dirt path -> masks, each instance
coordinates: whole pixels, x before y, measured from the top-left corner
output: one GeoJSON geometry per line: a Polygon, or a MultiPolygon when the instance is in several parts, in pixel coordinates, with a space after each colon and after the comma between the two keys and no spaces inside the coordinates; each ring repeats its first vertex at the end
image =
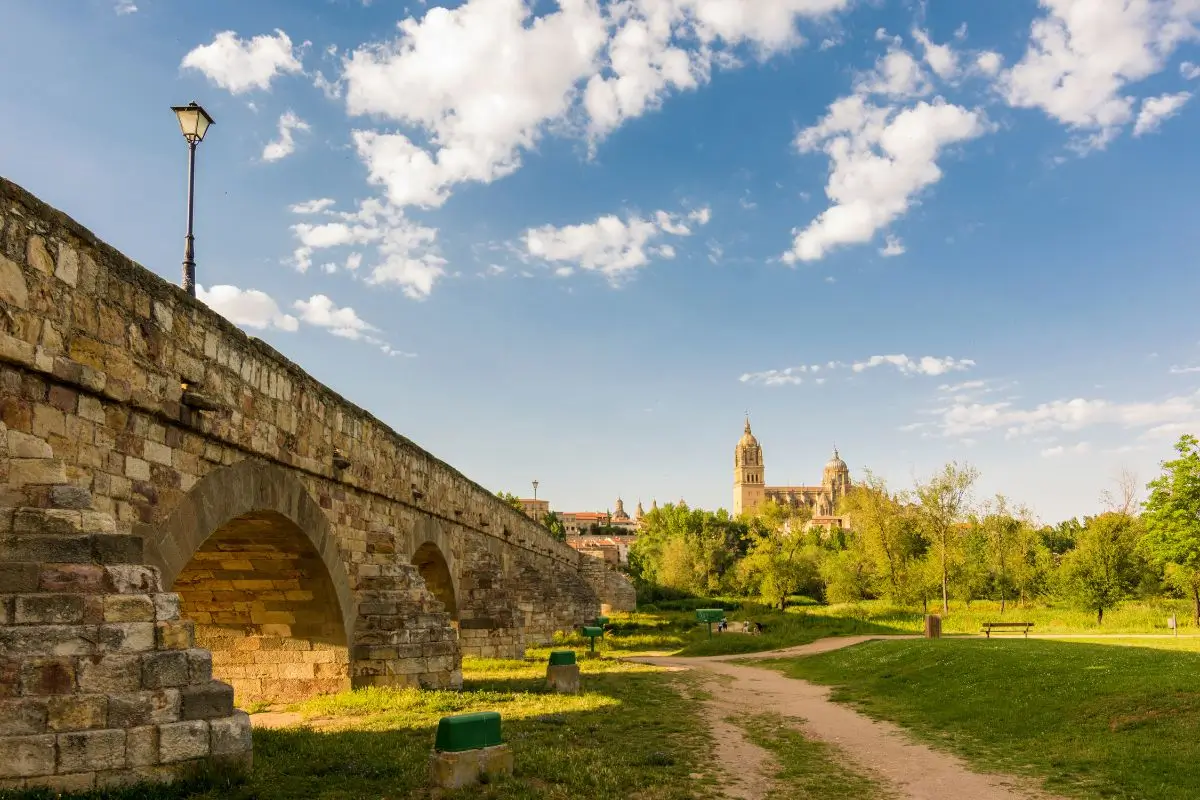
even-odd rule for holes
{"type": "MultiPolygon", "coordinates": [[[[1032,787],[1029,779],[975,772],[958,757],[932,749],[913,740],[906,732],[891,723],[874,720],[829,700],[829,689],[761,668],[727,662],[732,659],[758,659],[810,655],[834,650],[878,638],[919,638],[911,637],[860,636],[825,639],[803,646],[756,654],[691,658],[649,657],[630,659],[644,663],[688,669],[702,669],[716,676],[726,676],[731,683],[719,690],[719,697],[736,698],[737,710],[752,713],[777,713],[797,720],[799,728],[812,737],[838,746],[849,762],[874,775],[900,797],[909,800],[944,800],[948,798],[971,800],[1058,800],[1032,787]]],[[[726,705],[732,701],[716,699],[709,717],[722,719],[730,713],[726,705]]],[[[745,774],[751,762],[742,760],[727,762],[729,774],[745,774]]],[[[758,777],[770,785],[765,761],[754,764],[758,777]]],[[[727,788],[732,797],[755,799],[765,796],[765,788],[758,794],[732,794],[736,787],[727,788]]],[[[714,725],[713,732],[718,743],[730,733],[723,727],[714,725]]],[[[719,749],[717,755],[723,762],[728,749],[719,749]]],[[[738,730],[734,741],[744,738],[738,730]]]]}

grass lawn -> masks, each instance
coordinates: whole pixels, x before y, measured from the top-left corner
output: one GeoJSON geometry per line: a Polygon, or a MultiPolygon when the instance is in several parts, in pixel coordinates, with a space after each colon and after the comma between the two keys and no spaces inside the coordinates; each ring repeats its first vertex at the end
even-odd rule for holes
{"type": "Polygon", "coordinates": [[[985,769],[1042,776],[1048,790],[1080,797],[1179,800],[1197,797],[1200,784],[1200,653],[1155,646],[1176,640],[1142,640],[1153,646],[1111,646],[1078,641],[998,640],[876,641],[808,658],[759,662],[783,670],[788,675],[834,686],[834,700],[849,702],[870,715],[894,721],[938,747],[954,751],[985,769]]]}
{"type": "MultiPolygon", "coordinates": [[[[304,717],[303,727],[254,731],[255,765],[247,783],[172,789],[147,789],[89,794],[84,797],[108,800],[420,800],[433,797],[427,786],[428,759],[438,718],[449,714],[492,709],[502,713],[504,738],[513,748],[516,764],[513,778],[489,786],[442,795],[445,800],[505,800],[587,798],[614,800],[687,800],[706,797],[712,782],[691,775],[706,772],[701,758],[708,749],[708,733],[695,705],[678,692],[687,676],[607,659],[583,660],[584,692],[576,696],[554,695],[543,691],[545,663],[465,659],[466,688],[463,692],[373,689],[317,698],[289,707],[304,717]]],[[[51,798],[51,793],[0,793],[0,799],[51,798]]]]}

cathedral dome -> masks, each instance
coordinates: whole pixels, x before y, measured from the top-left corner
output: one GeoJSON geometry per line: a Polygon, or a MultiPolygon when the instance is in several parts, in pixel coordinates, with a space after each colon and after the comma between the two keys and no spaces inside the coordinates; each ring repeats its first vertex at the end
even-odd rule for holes
{"type": "Polygon", "coordinates": [[[826,464],[824,469],[826,473],[848,473],[848,467],[844,461],[840,457],[835,447],[832,459],[826,464]]]}
{"type": "Polygon", "coordinates": [[[745,424],[744,433],[738,443],[738,448],[751,447],[758,447],[759,445],[758,441],[751,431],[751,426],[747,417],[745,424]]]}

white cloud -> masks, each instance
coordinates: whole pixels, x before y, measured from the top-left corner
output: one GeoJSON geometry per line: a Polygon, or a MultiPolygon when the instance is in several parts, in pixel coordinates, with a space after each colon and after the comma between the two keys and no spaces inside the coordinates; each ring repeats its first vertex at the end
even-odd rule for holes
{"type": "Polygon", "coordinates": [[[950,46],[944,44],[940,45],[933,43],[927,32],[919,29],[913,29],[913,36],[922,46],[925,60],[933,71],[944,80],[950,80],[959,73],[958,56],[950,46]]]}
{"type": "Polygon", "coordinates": [[[264,292],[255,289],[243,290],[231,285],[217,285],[206,290],[202,285],[196,285],[196,297],[215,311],[237,325],[257,329],[274,328],[291,332],[298,330],[298,322],[295,317],[282,313],[276,301],[264,292]]]}
{"type": "Polygon", "coordinates": [[[1127,428],[1147,428],[1146,435],[1197,427],[1200,423],[1200,393],[1195,395],[1170,397],[1161,401],[1122,403],[1098,399],[1079,398],[1042,403],[1031,408],[1019,408],[1010,401],[991,403],[955,403],[934,411],[937,426],[944,435],[953,437],[988,430],[1004,430],[1009,438],[1051,431],[1076,431],[1099,425],[1112,425],[1127,428]]]}
{"type": "Polygon", "coordinates": [[[997,75],[1003,67],[1003,59],[1001,55],[992,51],[984,51],[977,56],[975,63],[980,72],[989,77],[997,75]]]}
{"type": "Polygon", "coordinates": [[[957,359],[950,357],[941,357],[925,356],[914,359],[902,354],[894,355],[877,355],[851,365],[851,369],[856,373],[882,365],[891,365],[902,373],[935,376],[945,374],[949,372],[966,370],[976,365],[971,359],[957,359]]]}
{"type": "Polygon", "coordinates": [[[1046,13],[1032,24],[1029,47],[1021,61],[1001,76],[1000,86],[1010,106],[1039,109],[1084,136],[1075,146],[1081,150],[1103,148],[1133,117],[1134,98],[1125,93],[1126,87],[1161,71],[1179,42],[1196,35],[1194,23],[1200,15],[1200,5],[1194,0],[1039,0],[1046,13]]]}
{"type": "MultiPolygon", "coordinates": [[[[361,202],[357,212],[329,212],[337,221],[320,224],[300,223],[291,227],[299,243],[292,258],[298,271],[305,272],[311,265],[314,251],[353,246],[374,245],[378,257],[367,280],[370,284],[398,284],[409,298],[422,299],[430,294],[436,281],[444,275],[446,262],[436,248],[437,231],[408,220],[397,206],[373,199],[361,202]]],[[[357,269],[363,261],[361,253],[350,268],[352,253],[347,260],[347,269],[357,269]]]]}
{"type": "Polygon", "coordinates": [[[337,307],[331,299],[324,295],[313,295],[308,301],[299,300],[294,303],[293,307],[300,312],[300,319],[309,324],[327,329],[334,335],[353,340],[358,340],[368,333],[378,331],[376,327],[362,320],[352,307],[337,307]]]}
{"type": "MultiPolygon", "coordinates": [[[[824,371],[835,371],[848,368],[856,373],[884,365],[892,366],[903,374],[935,376],[968,369],[976,365],[973,360],[926,356],[918,358],[911,358],[905,355],[875,355],[865,360],[848,364],[838,361],[829,361],[822,364],[800,365],[786,368],[744,373],[739,378],[739,382],[767,386],[797,385],[803,383],[805,375],[816,375],[824,371]]],[[[818,383],[824,383],[826,378],[813,379],[818,383]]],[[[976,382],[969,382],[966,386],[976,382]]]]}
{"type": "Polygon", "coordinates": [[[885,245],[879,252],[883,257],[896,257],[905,253],[906,249],[902,241],[899,237],[892,235],[887,235],[885,245]]]}
{"type": "Polygon", "coordinates": [[[262,155],[264,161],[272,162],[283,159],[295,151],[294,131],[310,131],[310,125],[293,112],[289,110],[280,116],[278,123],[278,139],[267,144],[264,148],[262,155]]]}
{"type": "Polygon", "coordinates": [[[1187,374],[1200,372],[1200,366],[1190,366],[1186,367],[1176,366],[1172,365],[1169,369],[1169,374],[1187,374]]]}
{"type": "Polygon", "coordinates": [[[126,15],[138,12],[138,6],[131,0],[117,0],[114,10],[119,15],[126,15]]]}
{"type": "Polygon", "coordinates": [[[649,220],[634,215],[625,220],[613,215],[603,215],[593,222],[561,227],[547,226],[527,230],[523,237],[525,253],[548,262],[565,263],[580,269],[601,272],[613,282],[618,282],[631,271],[649,264],[651,254],[664,258],[673,258],[676,250],[669,244],[649,245],[664,234],[680,236],[690,235],[691,230],[685,222],[691,221],[703,226],[712,217],[708,207],[690,212],[684,217],[663,211],[656,211],[649,220]]]}
{"type": "Polygon", "coordinates": [[[1144,98],[1132,134],[1136,137],[1156,131],[1160,126],[1162,122],[1176,115],[1191,98],[1191,93],[1186,91],[1173,94],[1166,94],[1156,97],[1144,98]]]}
{"type": "Polygon", "coordinates": [[[815,126],[800,133],[795,146],[803,153],[821,150],[830,156],[832,167],[825,193],[833,203],[803,230],[795,233],[792,249],[782,256],[786,263],[817,261],[837,247],[868,242],[876,233],[906,212],[916,194],[940,180],[942,172],[935,161],[946,147],[980,136],[986,128],[982,113],[947,103],[939,97],[932,102],[922,101],[897,113],[895,106],[878,107],[858,93],[832,103],[827,115],[815,126]]]}
{"type": "Polygon", "coordinates": [[[292,42],[285,32],[277,29],[275,35],[260,35],[246,40],[240,39],[234,31],[219,32],[211,44],[199,46],[187,53],[180,66],[195,69],[205,74],[212,82],[234,94],[238,94],[254,89],[268,90],[274,77],[282,74],[299,73],[303,66],[294,53],[292,42]]]}
{"type": "Polygon", "coordinates": [[[1180,64],[1180,75],[1186,80],[1192,80],[1200,78],[1200,65],[1185,61],[1180,64]]]}
{"type": "Polygon", "coordinates": [[[309,215],[322,213],[330,208],[335,204],[335,200],[331,198],[319,198],[294,204],[288,208],[292,213],[304,215],[309,215]]]}
{"type": "Polygon", "coordinates": [[[373,182],[383,187],[393,204],[440,206],[454,185],[468,181],[489,183],[519,168],[522,152],[534,147],[545,132],[553,127],[585,129],[592,144],[625,121],[656,108],[669,91],[691,89],[708,80],[712,66],[735,66],[729,47],[750,43],[762,57],[800,44],[797,20],[830,14],[848,7],[850,0],[632,0],[599,6],[592,0],[562,0],[556,10],[536,17],[524,0],[469,0],[455,8],[431,7],[422,18],[402,20],[395,40],[359,47],[345,61],[342,81],[349,114],[381,116],[422,132],[418,137],[408,132],[357,130],[354,142],[373,182]]]}

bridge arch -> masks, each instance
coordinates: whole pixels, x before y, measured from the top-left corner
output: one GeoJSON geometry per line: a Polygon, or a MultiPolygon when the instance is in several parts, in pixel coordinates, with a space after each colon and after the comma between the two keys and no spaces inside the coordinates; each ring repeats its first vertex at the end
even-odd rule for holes
{"type": "Polygon", "coordinates": [[[147,560],[161,570],[164,588],[180,593],[183,617],[195,622],[197,645],[212,651],[214,676],[232,684],[239,704],[257,700],[287,700],[350,688],[350,646],[355,630],[356,604],[329,520],[298,479],[284,469],[258,460],[245,460],[213,471],[199,481],[161,523],[145,535],[147,560]]]}
{"type": "Polygon", "coordinates": [[[445,612],[450,615],[451,625],[458,626],[458,604],[455,580],[443,550],[433,540],[427,540],[416,548],[411,559],[425,583],[427,590],[443,605],[445,612]]]}

